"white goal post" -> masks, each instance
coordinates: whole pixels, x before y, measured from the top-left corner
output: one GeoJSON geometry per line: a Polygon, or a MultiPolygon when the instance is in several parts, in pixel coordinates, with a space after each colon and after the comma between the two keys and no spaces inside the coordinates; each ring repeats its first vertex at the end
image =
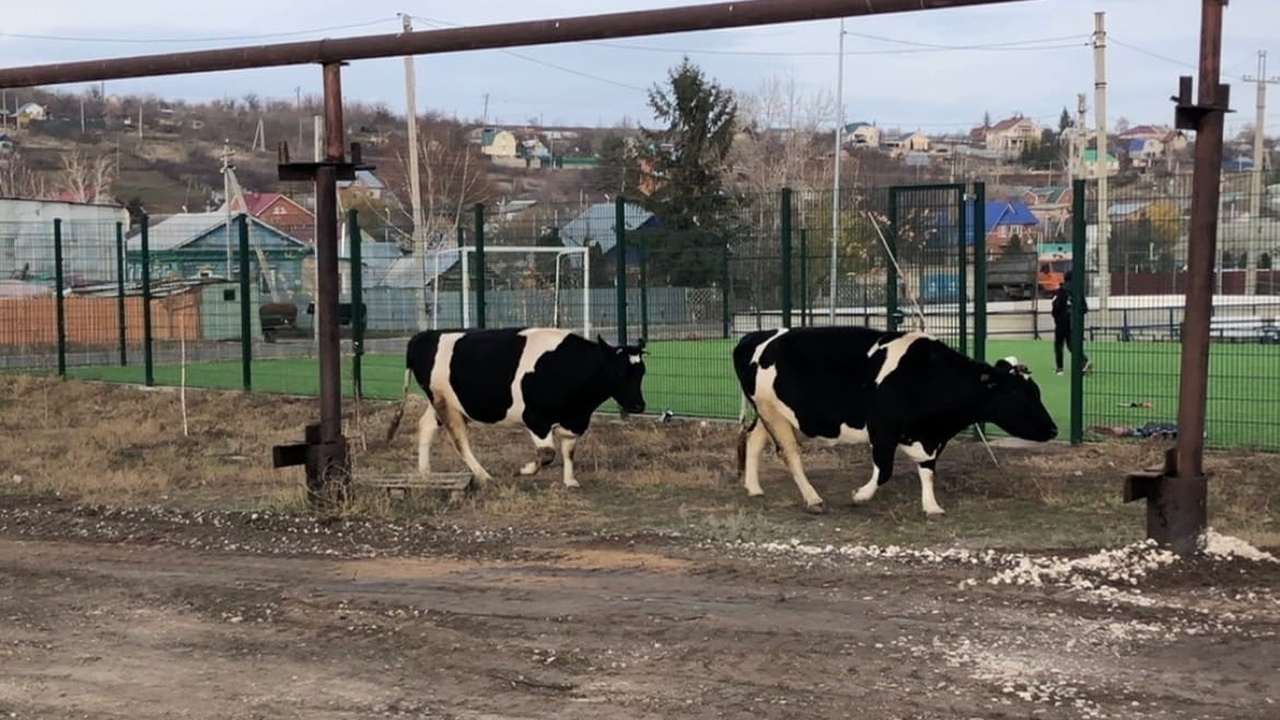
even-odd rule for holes
{"type": "MultiPolygon", "coordinates": [[[[555,267],[553,317],[553,326],[559,327],[562,270],[561,272],[561,259],[575,255],[580,256],[583,270],[582,297],[582,331],[584,337],[591,339],[589,247],[515,246],[491,246],[484,249],[485,254],[550,254],[555,256],[555,267]]],[[[464,327],[470,327],[471,320],[470,285],[470,258],[477,248],[473,246],[464,246],[458,249],[460,253],[462,293],[462,322],[464,327]]],[[[433,286],[433,307],[439,307],[439,274],[433,286]]]]}

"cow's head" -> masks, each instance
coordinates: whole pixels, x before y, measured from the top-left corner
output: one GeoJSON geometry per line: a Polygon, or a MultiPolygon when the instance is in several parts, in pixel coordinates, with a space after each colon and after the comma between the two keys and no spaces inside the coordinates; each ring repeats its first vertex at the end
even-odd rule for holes
{"type": "Polygon", "coordinates": [[[1056,424],[1042,401],[1039,387],[1031,377],[1031,371],[1015,357],[1008,357],[997,361],[990,369],[983,368],[980,378],[984,393],[982,416],[1013,436],[1027,440],[1043,442],[1056,438],[1058,430],[1056,424]]]}
{"type": "Polygon", "coordinates": [[[624,411],[630,414],[639,414],[644,412],[646,406],[642,390],[642,383],[645,372],[644,355],[645,340],[641,339],[634,345],[611,346],[602,336],[598,336],[598,343],[605,357],[605,361],[612,381],[610,397],[615,400],[624,411]]]}

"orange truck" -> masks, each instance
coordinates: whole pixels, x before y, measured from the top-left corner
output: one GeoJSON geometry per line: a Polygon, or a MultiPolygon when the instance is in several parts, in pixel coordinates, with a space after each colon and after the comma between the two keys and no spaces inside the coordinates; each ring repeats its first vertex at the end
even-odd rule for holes
{"type": "Polygon", "coordinates": [[[1037,256],[1028,253],[1002,256],[988,261],[986,269],[987,296],[989,301],[1032,299],[1037,295],[1045,297],[1057,290],[1072,267],[1071,255],[1063,253],[1050,253],[1037,256]]]}

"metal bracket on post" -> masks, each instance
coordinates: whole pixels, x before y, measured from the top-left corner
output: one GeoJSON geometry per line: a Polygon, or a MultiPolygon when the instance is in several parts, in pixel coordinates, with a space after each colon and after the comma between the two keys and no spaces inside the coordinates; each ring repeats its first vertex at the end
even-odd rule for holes
{"type": "Polygon", "coordinates": [[[1191,76],[1179,76],[1179,94],[1169,98],[1176,103],[1175,114],[1175,125],[1178,130],[1199,130],[1204,117],[1211,112],[1218,110],[1228,113],[1234,112],[1230,107],[1229,99],[1230,91],[1230,86],[1226,84],[1218,84],[1216,95],[1216,104],[1209,105],[1192,102],[1193,79],[1191,76]]]}
{"type": "Polygon", "coordinates": [[[362,159],[362,149],[360,143],[354,142],[350,145],[351,162],[338,161],[290,162],[288,142],[281,142],[278,148],[278,179],[282,181],[314,181],[317,169],[321,167],[335,167],[337,180],[354,180],[358,171],[370,171],[376,169],[375,165],[363,164],[362,159]]]}
{"type": "Polygon", "coordinates": [[[1146,500],[1146,537],[1163,546],[1170,546],[1176,538],[1199,534],[1193,531],[1198,517],[1203,517],[1203,508],[1189,507],[1188,502],[1199,495],[1200,486],[1207,484],[1207,477],[1179,477],[1176,448],[1167,448],[1163,464],[1149,467],[1141,471],[1129,473],[1124,480],[1123,501],[1129,503],[1141,500],[1146,500]]]}

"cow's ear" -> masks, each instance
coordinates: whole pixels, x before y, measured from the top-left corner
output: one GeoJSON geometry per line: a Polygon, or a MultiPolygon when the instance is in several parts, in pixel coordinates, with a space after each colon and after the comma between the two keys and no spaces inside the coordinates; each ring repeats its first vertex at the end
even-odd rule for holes
{"type": "Polygon", "coordinates": [[[605,340],[603,336],[598,334],[597,339],[598,344],[603,348],[606,349],[610,348],[609,343],[605,340]]]}
{"type": "Polygon", "coordinates": [[[1013,372],[1014,367],[1003,358],[996,361],[993,366],[996,371],[1000,373],[1006,373],[1013,372]]]}
{"type": "Polygon", "coordinates": [[[637,343],[638,348],[643,351],[646,345],[646,341],[644,338],[640,338],[637,343]]]}

